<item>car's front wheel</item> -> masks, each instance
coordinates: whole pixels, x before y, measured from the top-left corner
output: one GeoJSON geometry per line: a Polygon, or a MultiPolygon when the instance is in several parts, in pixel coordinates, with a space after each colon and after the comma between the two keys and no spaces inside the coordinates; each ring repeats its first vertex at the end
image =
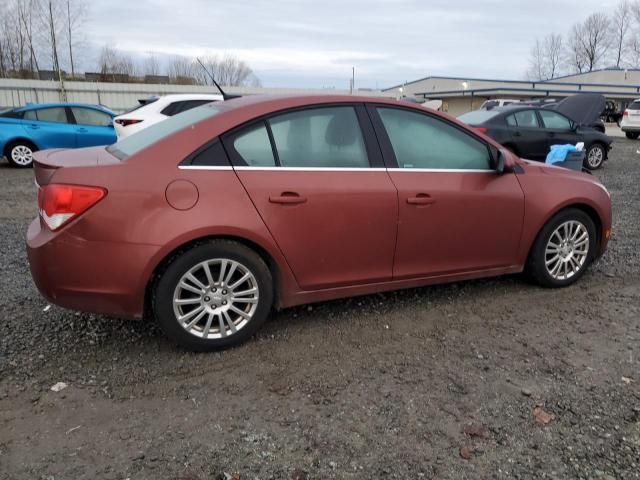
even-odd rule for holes
{"type": "Polygon", "coordinates": [[[7,149],[7,159],[12,166],[20,168],[27,168],[32,166],[33,162],[33,153],[38,150],[31,143],[24,141],[18,141],[10,144],[7,149]]]}
{"type": "Polygon", "coordinates": [[[181,346],[194,351],[208,351],[228,347],[248,339],[268,317],[273,303],[273,280],[269,268],[258,254],[246,246],[229,240],[212,240],[195,246],[172,260],[161,275],[154,289],[153,306],[157,322],[170,339],[181,346]]]}
{"type": "Polygon", "coordinates": [[[579,279],[584,273],[595,256],[597,241],[596,228],[592,219],[584,211],[574,208],[570,208],[560,212],[547,222],[538,235],[530,253],[526,268],[527,273],[537,283],[546,287],[562,287],[570,285],[579,279]]]}
{"type": "Polygon", "coordinates": [[[639,132],[629,132],[629,131],[624,133],[628,139],[634,140],[638,139],[638,138],[640,134],[639,132]]]}
{"type": "Polygon", "coordinates": [[[600,143],[593,143],[588,149],[586,153],[585,166],[590,170],[594,170],[599,169],[602,165],[606,157],[606,150],[604,145],[600,143]]]}

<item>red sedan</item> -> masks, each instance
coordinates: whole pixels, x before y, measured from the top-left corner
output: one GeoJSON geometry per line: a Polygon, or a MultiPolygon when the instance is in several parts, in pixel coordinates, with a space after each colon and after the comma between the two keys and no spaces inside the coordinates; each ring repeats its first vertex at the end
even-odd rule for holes
{"type": "Polygon", "coordinates": [[[274,308],[396,289],[526,271],[539,285],[562,288],[576,281],[595,258],[605,253],[611,229],[611,202],[606,188],[591,175],[522,160],[487,137],[445,115],[414,105],[384,99],[347,96],[299,96],[295,97],[248,97],[199,107],[169,119],[106,148],[37,152],[35,166],[40,216],[29,226],[27,242],[32,275],[40,291],[49,301],[68,308],[125,317],[153,316],[172,341],[196,351],[226,347],[249,338],[274,308]]]}

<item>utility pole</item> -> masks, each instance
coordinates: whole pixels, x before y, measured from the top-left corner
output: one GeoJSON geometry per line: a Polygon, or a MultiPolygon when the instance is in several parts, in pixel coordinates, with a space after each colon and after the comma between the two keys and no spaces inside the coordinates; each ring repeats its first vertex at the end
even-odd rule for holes
{"type": "Polygon", "coordinates": [[[352,67],[352,76],[350,80],[350,94],[352,95],[355,89],[355,67],[352,67]]]}

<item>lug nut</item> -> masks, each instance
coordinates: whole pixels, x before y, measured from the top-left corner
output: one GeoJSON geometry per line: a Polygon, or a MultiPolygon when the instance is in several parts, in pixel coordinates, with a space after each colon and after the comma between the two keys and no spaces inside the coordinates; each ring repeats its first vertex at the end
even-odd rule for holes
{"type": "Polygon", "coordinates": [[[222,292],[223,295],[226,295],[227,293],[226,289],[225,291],[224,289],[222,292]]]}
{"type": "Polygon", "coordinates": [[[205,296],[204,299],[205,302],[209,302],[210,300],[211,299],[207,296],[205,296]]]}
{"type": "Polygon", "coordinates": [[[228,303],[225,301],[223,301],[222,304],[225,305],[228,303]]]}
{"type": "Polygon", "coordinates": [[[212,288],[211,290],[212,292],[216,292],[216,288],[212,288]]]}

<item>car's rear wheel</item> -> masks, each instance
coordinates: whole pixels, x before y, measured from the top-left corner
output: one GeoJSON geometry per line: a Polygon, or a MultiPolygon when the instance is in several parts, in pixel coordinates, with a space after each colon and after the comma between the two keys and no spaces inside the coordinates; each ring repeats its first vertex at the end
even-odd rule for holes
{"type": "Polygon", "coordinates": [[[629,139],[635,140],[638,139],[638,138],[640,134],[639,132],[631,132],[627,131],[629,132],[625,132],[626,137],[629,139]]]}
{"type": "Polygon", "coordinates": [[[602,165],[606,157],[606,150],[603,144],[599,143],[593,143],[588,149],[586,153],[585,166],[590,170],[594,170],[599,169],[602,165]]]}
{"type": "Polygon", "coordinates": [[[558,213],[543,227],[535,241],[528,260],[526,270],[532,280],[545,287],[562,287],[570,285],[579,279],[584,273],[595,256],[597,241],[596,228],[592,219],[584,211],[574,208],[569,208],[558,213]]]}
{"type": "Polygon", "coordinates": [[[20,168],[27,168],[32,167],[33,161],[33,154],[37,150],[34,145],[26,141],[18,141],[10,144],[7,148],[7,159],[12,166],[20,168]]]}
{"type": "Polygon", "coordinates": [[[213,240],[198,245],[181,254],[171,262],[161,275],[154,291],[153,306],[157,322],[170,339],[181,346],[196,351],[208,351],[228,347],[248,339],[268,317],[273,303],[273,280],[269,269],[262,258],[251,249],[239,243],[227,240],[213,240]]]}

